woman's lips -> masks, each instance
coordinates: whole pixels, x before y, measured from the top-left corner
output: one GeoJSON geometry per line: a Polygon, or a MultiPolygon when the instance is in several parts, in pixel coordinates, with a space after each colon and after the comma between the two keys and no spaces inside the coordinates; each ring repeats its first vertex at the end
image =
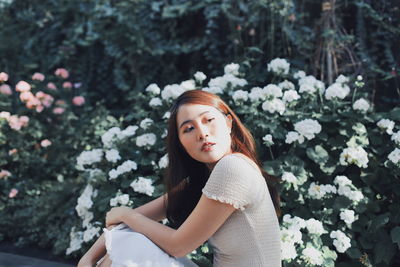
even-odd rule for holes
{"type": "Polygon", "coordinates": [[[201,150],[201,151],[206,152],[211,151],[213,146],[216,144],[211,142],[207,142],[203,144],[201,150]]]}

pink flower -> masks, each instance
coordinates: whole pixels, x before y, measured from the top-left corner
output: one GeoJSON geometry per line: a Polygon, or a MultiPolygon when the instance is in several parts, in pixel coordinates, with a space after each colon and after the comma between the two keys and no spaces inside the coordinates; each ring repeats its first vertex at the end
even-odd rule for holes
{"type": "Polygon", "coordinates": [[[30,98],[26,103],[26,107],[30,109],[32,109],[37,108],[35,107],[41,105],[41,104],[40,100],[34,97],[32,98],[30,98]]]}
{"type": "Polygon", "coordinates": [[[9,156],[16,154],[18,151],[15,147],[14,149],[9,150],[8,155],[9,153],[9,156]]]}
{"type": "Polygon", "coordinates": [[[8,121],[11,115],[9,112],[3,111],[1,112],[0,113],[0,118],[3,118],[7,120],[8,121]]]}
{"type": "Polygon", "coordinates": [[[14,188],[9,192],[9,198],[13,198],[18,194],[18,190],[14,188]]]}
{"type": "Polygon", "coordinates": [[[63,84],[63,88],[72,88],[73,86],[71,82],[64,82],[63,84]]]}
{"type": "Polygon", "coordinates": [[[24,81],[21,81],[16,84],[16,91],[21,92],[26,92],[31,90],[31,88],[30,84],[24,81]]]}
{"type": "Polygon", "coordinates": [[[47,88],[51,90],[57,90],[57,88],[55,84],[51,82],[50,81],[47,85],[47,88]]]}
{"type": "Polygon", "coordinates": [[[21,116],[19,119],[22,124],[22,126],[27,126],[29,122],[29,117],[25,116],[21,116]]]}
{"type": "Polygon", "coordinates": [[[69,73],[66,69],[62,68],[58,68],[57,70],[56,68],[55,75],[64,78],[62,79],[67,79],[69,77],[69,73]]]}
{"type": "Polygon", "coordinates": [[[85,102],[85,98],[82,96],[75,96],[72,101],[73,104],[77,106],[80,106],[84,104],[85,102]]]}
{"type": "Polygon", "coordinates": [[[37,72],[33,74],[32,79],[33,80],[43,81],[45,78],[45,76],[41,73],[37,72]]]}
{"type": "Polygon", "coordinates": [[[38,112],[39,113],[43,111],[44,107],[44,106],[40,104],[41,105],[37,105],[35,109],[37,113],[38,112]]]}
{"type": "Polygon", "coordinates": [[[38,98],[45,107],[49,107],[53,103],[54,99],[52,96],[41,91],[40,91],[36,93],[36,98],[38,98]]]}
{"type": "Polygon", "coordinates": [[[4,84],[0,86],[0,93],[6,95],[11,95],[12,93],[11,87],[8,85],[6,84],[4,84]]]}
{"type": "Polygon", "coordinates": [[[9,77],[7,73],[3,72],[0,72],[0,82],[4,82],[8,80],[8,76],[9,77]]]}
{"type": "Polygon", "coordinates": [[[53,113],[59,115],[57,114],[61,114],[64,113],[65,109],[61,107],[57,107],[53,109],[53,113]]]}
{"type": "Polygon", "coordinates": [[[1,170],[0,173],[0,180],[2,178],[6,178],[12,175],[11,174],[9,171],[5,170],[1,170]]]}
{"type": "Polygon", "coordinates": [[[20,100],[24,102],[30,101],[31,99],[35,99],[35,96],[29,91],[27,92],[22,92],[20,95],[20,100]]]}
{"type": "Polygon", "coordinates": [[[45,139],[41,141],[40,145],[43,147],[47,147],[51,145],[53,143],[47,139],[45,139]]]}

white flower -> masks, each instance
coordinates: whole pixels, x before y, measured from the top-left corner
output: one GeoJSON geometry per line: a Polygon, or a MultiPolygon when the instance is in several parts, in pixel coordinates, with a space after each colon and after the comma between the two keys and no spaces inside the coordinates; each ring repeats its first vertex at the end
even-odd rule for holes
{"type": "Polygon", "coordinates": [[[308,190],[308,196],[309,194],[310,198],[317,199],[321,199],[326,196],[326,194],[336,193],[337,191],[336,187],[335,187],[332,185],[326,184],[328,185],[319,185],[314,182],[312,182],[308,190]]]}
{"type": "Polygon", "coordinates": [[[95,237],[99,236],[100,228],[101,227],[95,227],[91,226],[88,228],[83,233],[83,240],[84,242],[88,242],[92,240],[95,237]]]}
{"type": "Polygon", "coordinates": [[[290,242],[281,242],[281,259],[284,260],[291,260],[296,258],[297,256],[297,252],[294,243],[290,242]]]}
{"type": "Polygon", "coordinates": [[[264,136],[263,139],[264,143],[268,146],[270,146],[274,144],[272,137],[272,135],[270,134],[268,134],[264,136]]]}
{"type": "Polygon", "coordinates": [[[367,168],[368,166],[368,153],[360,146],[356,146],[358,147],[349,147],[344,149],[343,151],[340,155],[340,161],[341,165],[345,165],[354,164],[358,166],[358,167],[367,168]]]}
{"type": "Polygon", "coordinates": [[[136,131],[139,127],[137,126],[131,125],[129,126],[122,131],[121,132],[119,136],[123,138],[135,135],[136,131]]]}
{"type": "Polygon", "coordinates": [[[152,119],[146,118],[144,119],[140,122],[140,126],[141,128],[146,130],[148,127],[152,125],[154,121],[152,119]]]}
{"type": "Polygon", "coordinates": [[[352,185],[351,179],[350,181],[346,176],[341,175],[337,175],[339,176],[336,176],[334,180],[334,184],[338,185],[339,186],[345,186],[352,185]]]}
{"type": "Polygon", "coordinates": [[[225,75],[211,79],[208,84],[208,85],[210,88],[214,87],[218,87],[222,90],[226,89],[230,84],[232,88],[239,87],[237,86],[242,87],[246,85],[247,85],[247,81],[244,79],[239,78],[231,74],[225,74],[225,75]]]}
{"type": "Polygon", "coordinates": [[[395,148],[388,156],[388,159],[392,161],[396,165],[400,163],[400,150],[399,148],[395,148]]]}
{"type": "Polygon", "coordinates": [[[118,127],[113,127],[108,130],[108,131],[103,134],[101,138],[103,143],[104,147],[108,148],[112,146],[116,138],[118,138],[118,136],[121,136],[121,129],[118,127]]]}
{"type": "Polygon", "coordinates": [[[133,181],[130,185],[136,193],[137,192],[142,193],[147,195],[152,196],[152,195],[154,191],[154,186],[152,186],[152,180],[147,178],[141,177],[140,176],[137,180],[133,181]]]}
{"type": "Polygon", "coordinates": [[[266,96],[270,96],[275,97],[277,98],[282,97],[283,93],[281,88],[273,84],[269,84],[263,88],[263,90],[266,96]]]}
{"type": "Polygon", "coordinates": [[[109,171],[109,179],[111,180],[116,178],[120,175],[131,171],[133,170],[137,170],[137,163],[131,160],[127,160],[117,167],[117,169],[113,169],[109,171]]]}
{"type": "Polygon", "coordinates": [[[283,90],[295,90],[295,85],[291,82],[287,80],[285,80],[277,85],[283,90]]]}
{"type": "Polygon", "coordinates": [[[305,227],[306,227],[306,222],[305,220],[301,218],[296,216],[292,217],[288,214],[286,214],[283,216],[283,220],[284,224],[288,225],[289,227],[289,229],[297,229],[299,230],[305,227]]]}
{"type": "Polygon", "coordinates": [[[162,169],[167,167],[169,162],[168,161],[168,154],[166,154],[159,160],[158,165],[161,169],[162,167],[162,169]]]}
{"type": "Polygon", "coordinates": [[[278,58],[274,58],[276,59],[271,60],[269,64],[267,66],[267,70],[274,73],[279,75],[283,74],[286,75],[289,73],[290,63],[289,63],[284,59],[278,58]]]}
{"type": "Polygon", "coordinates": [[[155,97],[151,99],[149,103],[149,106],[153,107],[162,106],[162,100],[160,98],[156,97],[155,97]]]}
{"type": "Polygon", "coordinates": [[[223,93],[223,89],[219,87],[213,86],[211,87],[206,87],[202,88],[202,90],[210,93],[217,94],[221,94],[223,93]]]}
{"type": "Polygon", "coordinates": [[[293,131],[289,131],[286,136],[285,143],[286,143],[290,144],[296,141],[299,141],[300,144],[304,142],[304,137],[298,134],[297,132],[293,131]]]}
{"type": "Polygon", "coordinates": [[[400,131],[396,131],[398,132],[392,134],[391,138],[392,142],[393,140],[395,144],[400,145],[400,131]]]}
{"type": "Polygon", "coordinates": [[[351,247],[350,238],[349,238],[342,232],[338,230],[336,231],[332,231],[330,234],[330,236],[333,240],[334,238],[333,244],[338,252],[343,253],[349,248],[351,247]]]}
{"type": "Polygon", "coordinates": [[[284,172],[282,175],[282,181],[285,181],[289,183],[293,184],[297,183],[298,180],[294,174],[290,172],[284,172]]]}
{"type": "Polygon", "coordinates": [[[313,247],[309,246],[302,251],[302,257],[306,262],[310,264],[315,265],[321,266],[322,265],[324,260],[323,257],[323,256],[320,251],[313,247]]]}
{"type": "Polygon", "coordinates": [[[107,161],[115,163],[116,162],[121,159],[121,156],[119,155],[119,151],[115,149],[110,149],[112,150],[107,150],[106,153],[105,158],[106,156],[107,161]]]}
{"type": "Polygon", "coordinates": [[[334,184],[338,185],[338,187],[337,194],[345,196],[356,203],[360,201],[364,198],[363,194],[353,186],[352,182],[345,176],[336,176],[334,180],[334,184]]]}
{"type": "Polygon", "coordinates": [[[195,81],[191,79],[192,80],[188,80],[181,82],[180,86],[183,87],[186,91],[189,90],[194,90],[196,88],[195,85],[195,81]]]}
{"type": "Polygon", "coordinates": [[[282,228],[280,232],[281,236],[281,241],[284,242],[288,242],[294,244],[303,244],[302,238],[302,234],[299,227],[293,226],[294,227],[286,228],[282,228]]]}
{"type": "Polygon", "coordinates": [[[160,94],[160,90],[161,91],[157,84],[153,83],[149,85],[145,90],[145,91],[150,93],[156,95],[160,94]]]}
{"type": "Polygon", "coordinates": [[[309,140],[313,139],[315,136],[315,134],[317,134],[321,132],[321,126],[318,122],[318,121],[310,119],[305,119],[301,121],[294,124],[294,127],[297,132],[301,135],[305,137],[309,140]]]}
{"type": "Polygon", "coordinates": [[[350,93],[350,89],[347,85],[336,83],[334,83],[328,87],[325,92],[325,97],[327,100],[331,100],[335,98],[342,99],[343,99],[350,93]]]}
{"type": "Polygon", "coordinates": [[[194,74],[195,80],[201,83],[208,77],[202,72],[198,72],[200,71],[197,72],[194,74]]]}
{"type": "Polygon", "coordinates": [[[169,119],[171,114],[168,110],[167,113],[166,111],[162,118],[165,119],[169,119]]]}
{"type": "Polygon", "coordinates": [[[358,110],[362,112],[367,112],[369,110],[370,106],[370,104],[363,98],[362,98],[358,99],[358,100],[354,102],[353,107],[354,110],[358,110]]]}
{"type": "Polygon", "coordinates": [[[289,102],[289,103],[296,100],[300,99],[300,95],[296,92],[298,91],[292,90],[287,90],[289,91],[285,91],[282,99],[283,99],[284,102],[289,102]]]}
{"type": "Polygon", "coordinates": [[[239,75],[239,66],[240,68],[239,64],[233,63],[229,64],[224,67],[224,73],[227,74],[231,74],[236,76],[239,75]]]}
{"type": "Polygon", "coordinates": [[[251,89],[251,91],[248,96],[252,102],[258,101],[260,100],[264,100],[266,97],[266,95],[263,89],[259,87],[255,87],[251,89]]]}
{"type": "Polygon", "coordinates": [[[178,98],[181,94],[185,92],[185,88],[180,85],[176,84],[171,84],[173,85],[166,85],[162,91],[161,94],[162,99],[167,100],[174,99],[178,98]]]}
{"type": "Polygon", "coordinates": [[[326,232],[321,221],[316,220],[312,218],[306,221],[306,227],[310,234],[313,234],[320,235],[326,232]]]}
{"type": "Polygon", "coordinates": [[[238,91],[235,91],[233,95],[232,96],[232,97],[235,102],[239,102],[243,101],[244,102],[248,100],[248,95],[249,93],[245,91],[241,90],[236,90],[238,91]]]}
{"type": "Polygon", "coordinates": [[[342,220],[350,227],[352,223],[356,220],[355,212],[352,210],[346,209],[342,211],[341,210],[339,217],[340,215],[340,219],[342,220]]]}
{"type": "Polygon", "coordinates": [[[113,170],[110,170],[108,174],[109,174],[109,178],[110,180],[113,179],[117,178],[120,174],[116,169],[111,169],[113,170]]]}
{"type": "Polygon", "coordinates": [[[81,247],[83,240],[82,235],[83,237],[83,233],[80,231],[75,231],[75,227],[72,227],[70,234],[70,242],[69,246],[66,251],[66,255],[68,255],[75,251],[79,250],[81,247]]]}
{"type": "Polygon", "coordinates": [[[118,204],[123,205],[127,205],[129,202],[129,195],[127,194],[117,194],[117,196],[111,199],[110,200],[110,206],[117,206],[118,204]]]}
{"type": "Polygon", "coordinates": [[[103,156],[103,151],[100,149],[94,149],[90,151],[83,151],[77,158],[77,168],[81,170],[84,168],[84,165],[90,165],[101,161],[103,156]]]}
{"type": "Polygon", "coordinates": [[[280,114],[282,116],[285,111],[285,105],[283,101],[279,99],[275,98],[274,99],[265,101],[262,105],[262,109],[265,111],[267,111],[270,113],[274,113],[276,112],[280,114]]]}
{"type": "Polygon", "coordinates": [[[390,135],[394,134],[393,133],[393,129],[395,125],[396,124],[392,121],[388,119],[381,119],[377,124],[377,126],[381,129],[385,131],[390,135]]]}
{"type": "Polygon", "coordinates": [[[324,83],[316,79],[314,76],[310,75],[300,79],[299,82],[298,81],[300,87],[299,90],[300,93],[306,92],[310,94],[314,94],[316,92],[321,92],[321,93],[325,90],[325,86],[324,83]]]}
{"type": "Polygon", "coordinates": [[[138,147],[151,146],[155,144],[156,140],[157,139],[155,134],[151,133],[147,133],[137,137],[136,144],[138,147]]]}
{"type": "Polygon", "coordinates": [[[349,82],[349,78],[341,74],[336,78],[335,83],[339,83],[342,84],[347,83],[349,82]]]}
{"type": "Polygon", "coordinates": [[[293,74],[293,78],[296,79],[300,79],[306,77],[306,73],[303,71],[300,70],[298,71],[293,74]]]}

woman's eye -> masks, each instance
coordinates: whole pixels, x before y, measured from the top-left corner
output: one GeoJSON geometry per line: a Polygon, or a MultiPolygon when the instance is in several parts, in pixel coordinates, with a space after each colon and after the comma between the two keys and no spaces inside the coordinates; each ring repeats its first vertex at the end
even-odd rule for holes
{"type": "Polygon", "coordinates": [[[185,128],[183,132],[186,133],[191,131],[195,128],[192,126],[185,128]]]}
{"type": "Polygon", "coordinates": [[[206,121],[210,122],[216,118],[211,118],[206,121]]]}

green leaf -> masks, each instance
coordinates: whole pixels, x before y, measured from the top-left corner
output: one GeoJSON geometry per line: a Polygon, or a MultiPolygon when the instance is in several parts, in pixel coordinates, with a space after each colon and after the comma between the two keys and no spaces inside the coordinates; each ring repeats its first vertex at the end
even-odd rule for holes
{"type": "Polygon", "coordinates": [[[393,243],[397,243],[397,244],[400,250],[400,226],[396,226],[396,227],[392,229],[390,235],[391,233],[391,238],[393,242],[393,243]]]}
{"type": "Polygon", "coordinates": [[[374,249],[375,259],[375,263],[385,262],[385,263],[389,264],[394,255],[396,251],[394,244],[391,241],[388,235],[384,235],[380,237],[380,240],[376,245],[374,249]]]}
{"type": "Polygon", "coordinates": [[[386,213],[379,215],[374,218],[373,219],[369,228],[370,233],[371,232],[374,232],[379,228],[383,226],[389,222],[389,213],[386,213]]]}
{"type": "Polygon", "coordinates": [[[326,163],[328,161],[329,157],[328,153],[322,146],[318,145],[313,148],[308,148],[306,152],[308,157],[316,163],[320,165],[322,165],[326,163]]]}

